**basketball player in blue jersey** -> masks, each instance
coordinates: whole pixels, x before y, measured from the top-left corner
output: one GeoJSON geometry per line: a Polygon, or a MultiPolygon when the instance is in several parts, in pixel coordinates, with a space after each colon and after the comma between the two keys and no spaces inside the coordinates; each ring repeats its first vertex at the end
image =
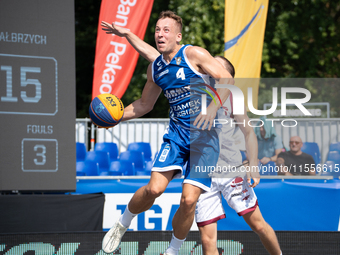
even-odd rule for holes
{"type": "MultiPolygon", "coordinates": [[[[151,111],[162,89],[170,104],[170,122],[168,131],[164,136],[164,141],[153,166],[150,180],[148,184],[136,191],[122,215],[104,237],[102,247],[104,252],[110,253],[117,249],[122,237],[136,215],[149,209],[153,204],[156,198],[162,194],[171,180],[181,176],[183,172],[183,166],[188,163],[188,167],[183,184],[180,206],[173,219],[173,236],[170,246],[164,254],[177,254],[188,233],[193,222],[196,203],[202,191],[210,189],[211,178],[196,178],[191,175],[190,167],[197,165],[216,165],[219,154],[219,145],[217,133],[212,127],[217,111],[223,105],[211,101],[206,110],[206,114],[200,113],[200,101],[194,100],[190,101],[190,86],[192,78],[203,81],[209,76],[215,79],[217,83],[226,84],[233,82],[230,75],[219,62],[214,59],[207,51],[199,47],[191,46],[180,46],[181,37],[182,19],[171,11],[165,11],[160,14],[155,30],[155,37],[157,49],[161,54],[147,69],[147,81],[142,93],[142,97],[126,107],[124,114],[123,121],[139,117],[151,111]]],[[[227,99],[230,93],[229,89],[216,89],[223,103],[227,99]]]]}

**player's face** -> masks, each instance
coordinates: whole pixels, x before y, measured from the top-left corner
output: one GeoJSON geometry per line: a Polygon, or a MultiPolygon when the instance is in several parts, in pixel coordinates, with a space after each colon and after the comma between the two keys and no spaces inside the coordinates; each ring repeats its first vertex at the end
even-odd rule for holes
{"type": "Polygon", "coordinates": [[[155,30],[155,40],[158,51],[162,53],[171,53],[176,47],[179,43],[181,39],[181,34],[179,30],[179,28],[175,20],[174,20],[170,18],[165,18],[157,21],[156,27],[155,30]]]}

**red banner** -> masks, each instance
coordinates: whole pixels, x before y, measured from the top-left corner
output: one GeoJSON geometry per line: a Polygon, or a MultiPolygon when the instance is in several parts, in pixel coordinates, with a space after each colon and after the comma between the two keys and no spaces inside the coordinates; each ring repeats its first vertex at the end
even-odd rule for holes
{"type": "Polygon", "coordinates": [[[128,42],[126,39],[115,35],[107,34],[101,28],[100,21],[105,21],[110,23],[115,22],[116,25],[128,29],[143,40],[153,4],[153,0],[102,0],[99,20],[94,69],[92,99],[100,94],[107,93],[113,94],[121,98],[125,92],[133,74],[138,58],[138,54],[128,42]]]}

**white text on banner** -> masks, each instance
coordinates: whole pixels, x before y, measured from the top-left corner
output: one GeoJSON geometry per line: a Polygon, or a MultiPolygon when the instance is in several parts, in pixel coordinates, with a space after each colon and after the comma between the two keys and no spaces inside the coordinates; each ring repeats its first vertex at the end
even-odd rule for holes
{"type": "Polygon", "coordinates": [[[93,81],[92,98],[104,93],[111,93],[121,98],[125,92],[133,74],[138,58],[138,54],[128,42],[126,39],[112,34],[106,34],[101,28],[100,21],[105,21],[110,23],[115,22],[116,25],[128,29],[143,40],[153,4],[153,0],[106,0],[102,0],[100,12],[97,36],[93,81]]]}

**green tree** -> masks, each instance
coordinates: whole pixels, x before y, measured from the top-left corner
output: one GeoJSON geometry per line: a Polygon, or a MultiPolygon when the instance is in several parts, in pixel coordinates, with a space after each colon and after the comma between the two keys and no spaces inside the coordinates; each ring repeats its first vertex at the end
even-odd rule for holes
{"type": "MultiPolygon", "coordinates": [[[[266,78],[277,78],[281,77],[292,78],[338,78],[340,71],[340,2],[327,0],[296,0],[286,1],[270,0],[268,11],[263,51],[261,77],[266,78]]],[[[340,110],[340,102],[338,99],[340,95],[339,82],[329,80],[324,82],[308,82],[304,85],[312,94],[311,102],[330,102],[332,117],[339,116],[340,110]]],[[[263,103],[271,102],[271,88],[263,82],[260,87],[259,107],[262,107],[263,103]]]]}
{"type": "Polygon", "coordinates": [[[100,1],[86,0],[75,0],[75,23],[76,45],[76,116],[79,118],[89,117],[88,108],[91,102],[92,95],[93,67],[94,63],[96,39],[100,6],[101,2],[100,1]]]}
{"type": "Polygon", "coordinates": [[[184,26],[182,31],[183,37],[182,43],[195,45],[206,49],[213,55],[224,55],[224,16],[225,0],[197,0],[189,2],[184,0],[172,0],[170,3],[170,9],[176,12],[178,15],[182,17],[184,26]]]}

